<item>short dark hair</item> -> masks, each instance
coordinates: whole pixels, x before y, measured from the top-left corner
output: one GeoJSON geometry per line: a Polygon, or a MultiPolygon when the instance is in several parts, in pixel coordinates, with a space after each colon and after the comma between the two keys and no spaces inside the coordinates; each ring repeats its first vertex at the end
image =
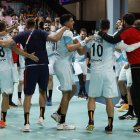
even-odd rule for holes
{"type": "Polygon", "coordinates": [[[83,28],[81,28],[80,31],[81,33],[82,31],[87,33],[87,29],[83,28]]]}
{"type": "Polygon", "coordinates": [[[74,17],[70,14],[65,14],[61,16],[60,19],[60,24],[63,25],[68,21],[71,20],[69,19],[74,17]]]}
{"type": "Polygon", "coordinates": [[[134,25],[136,28],[140,29],[140,20],[135,20],[134,25]]]}
{"type": "Polygon", "coordinates": [[[0,21],[0,32],[7,30],[6,29],[6,22],[4,21],[0,21]]]}
{"type": "Polygon", "coordinates": [[[123,17],[123,20],[129,25],[133,25],[135,20],[135,18],[134,14],[129,13],[127,15],[126,13],[123,17]]]}
{"type": "Polygon", "coordinates": [[[48,19],[44,22],[46,23],[50,23],[51,25],[51,20],[48,20],[48,19]]]}
{"type": "Polygon", "coordinates": [[[122,19],[120,17],[118,20],[122,21],[122,19]]]}
{"type": "Polygon", "coordinates": [[[32,18],[30,18],[26,20],[26,27],[29,28],[37,26],[36,25],[35,20],[32,18]]]}
{"type": "Polygon", "coordinates": [[[100,29],[105,30],[110,28],[110,21],[107,19],[102,19],[100,22],[100,29]]]}

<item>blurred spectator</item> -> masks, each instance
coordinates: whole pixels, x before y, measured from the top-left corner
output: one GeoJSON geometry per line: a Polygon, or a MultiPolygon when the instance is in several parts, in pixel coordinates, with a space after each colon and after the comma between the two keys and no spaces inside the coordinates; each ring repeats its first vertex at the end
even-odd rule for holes
{"type": "Polygon", "coordinates": [[[79,36],[79,35],[76,30],[73,30],[73,35],[74,37],[79,36]]]}
{"type": "Polygon", "coordinates": [[[19,31],[19,32],[23,32],[25,30],[25,26],[23,21],[21,20],[20,19],[20,23],[18,27],[17,27],[19,31]]]}
{"type": "Polygon", "coordinates": [[[15,15],[12,16],[11,25],[18,23],[18,17],[15,15]]]}
{"type": "Polygon", "coordinates": [[[9,15],[15,14],[14,13],[14,11],[9,5],[6,11],[6,14],[9,15]]]}
{"type": "Polygon", "coordinates": [[[60,29],[61,27],[60,20],[58,16],[56,19],[55,17],[55,24],[56,30],[60,29]]]}
{"type": "Polygon", "coordinates": [[[3,16],[4,10],[2,6],[0,6],[0,17],[3,16]]]}

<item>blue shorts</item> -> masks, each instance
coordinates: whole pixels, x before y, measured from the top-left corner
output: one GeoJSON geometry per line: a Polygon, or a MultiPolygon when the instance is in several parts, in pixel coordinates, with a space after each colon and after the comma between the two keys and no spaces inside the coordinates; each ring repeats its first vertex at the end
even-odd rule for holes
{"type": "Polygon", "coordinates": [[[48,65],[39,65],[37,66],[32,66],[26,67],[25,71],[24,72],[24,91],[25,95],[32,95],[34,93],[36,86],[37,83],[39,85],[39,89],[40,89],[44,91],[48,90],[47,89],[49,76],[49,72],[48,65]]]}

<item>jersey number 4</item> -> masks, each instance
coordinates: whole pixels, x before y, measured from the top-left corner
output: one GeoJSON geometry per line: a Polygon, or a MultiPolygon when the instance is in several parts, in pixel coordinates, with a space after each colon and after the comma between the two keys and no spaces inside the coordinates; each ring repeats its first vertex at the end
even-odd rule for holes
{"type": "Polygon", "coordinates": [[[98,44],[96,48],[95,44],[95,42],[92,46],[93,50],[93,56],[97,55],[96,54],[96,51],[99,58],[100,57],[103,55],[103,46],[99,44],[98,44]]]}
{"type": "Polygon", "coordinates": [[[0,57],[4,57],[5,55],[4,49],[1,47],[0,48],[0,57]]]}

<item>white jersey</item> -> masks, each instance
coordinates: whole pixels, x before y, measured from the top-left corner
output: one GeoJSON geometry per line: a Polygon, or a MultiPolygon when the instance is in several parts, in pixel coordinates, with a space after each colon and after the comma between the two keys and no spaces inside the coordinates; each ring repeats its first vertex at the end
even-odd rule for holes
{"type": "Polygon", "coordinates": [[[23,32],[25,29],[25,25],[20,25],[16,28],[18,28],[19,32],[23,32]]]}
{"type": "MultiPolygon", "coordinates": [[[[6,71],[12,68],[13,62],[12,56],[12,52],[10,48],[4,48],[0,46],[0,71],[6,71]]],[[[0,39],[5,40],[9,39],[10,38],[7,34],[6,36],[0,37],[0,39]]]]}
{"type": "Polygon", "coordinates": [[[68,43],[72,43],[73,45],[73,34],[70,30],[66,30],[63,34],[61,38],[57,43],[56,60],[57,59],[58,60],[63,59],[67,60],[71,62],[72,60],[72,59],[74,52],[71,52],[67,49],[66,44],[68,43]]]}
{"type": "Polygon", "coordinates": [[[91,48],[91,68],[97,70],[101,70],[108,69],[108,70],[113,68],[113,55],[114,45],[110,43],[109,43],[101,38],[101,37],[97,35],[93,41],[91,41],[87,44],[87,48],[91,48]]]}
{"type": "MultiPolygon", "coordinates": [[[[78,55],[80,54],[76,51],[74,55],[74,61],[77,62],[85,62],[86,60],[86,55],[85,54],[81,55],[78,55]]],[[[81,36],[80,35],[75,37],[74,36],[74,40],[76,38],[79,42],[83,41],[81,40],[81,36]]]]}
{"type": "MultiPolygon", "coordinates": [[[[56,48],[56,44],[55,43],[51,41],[47,41],[46,44],[46,46],[48,57],[50,57],[54,55],[55,55],[56,48]]],[[[55,33],[56,32],[50,32],[51,35],[55,33]]]]}

